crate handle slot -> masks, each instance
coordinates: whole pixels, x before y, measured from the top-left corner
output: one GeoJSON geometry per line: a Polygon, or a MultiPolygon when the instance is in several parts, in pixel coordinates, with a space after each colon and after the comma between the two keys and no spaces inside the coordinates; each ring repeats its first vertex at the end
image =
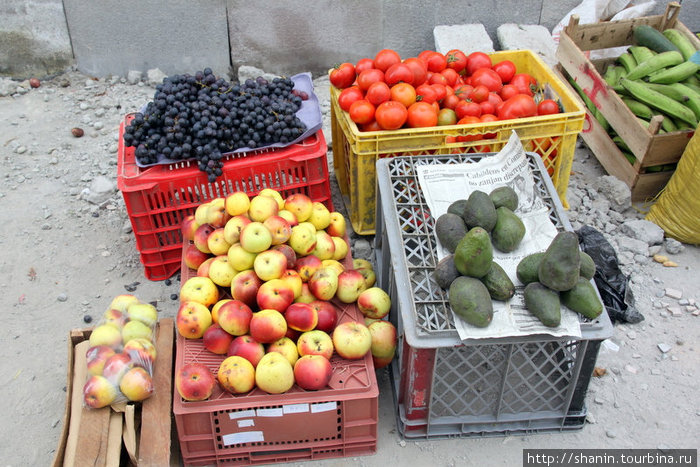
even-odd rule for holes
{"type": "Polygon", "coordinates": [[[670,2],[667,6],[660,25],[659,30],[662,31],[669,28],[674,27],[677,21],[677,18],[680,12],[680,4],[677,2],[670,2]]]}

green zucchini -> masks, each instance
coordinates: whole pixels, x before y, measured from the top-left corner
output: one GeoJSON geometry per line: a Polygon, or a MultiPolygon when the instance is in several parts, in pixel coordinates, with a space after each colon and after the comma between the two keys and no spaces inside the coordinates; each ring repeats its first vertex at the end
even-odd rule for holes
{"type": "Polygon", "coordinates": [[[678,128],[671,117],[669,116],[663,115],[663,119],[661,123],[661,127],[665,132],[669,132],[678,131],[678,128]]]}
{"type": "Polygon", "coordinates": [[[685,95],[687,99],[685,102],[685,104],[688,108],[692,110],[698,120],[700,120],[700,94],[691,88],[680,83],[675,83],[670,85],[673,89],[685,95]]]}
{"type": "Polygon", "coordinates": [[[640,81],[634,81],[624,78],[621,81],[621,85],[631,93],[634,98],[664,113],[694,125],[698,125],[698,120],[692,110],[680,103],[662,94],[647,87],[646,84],[640,81]]]}
{"type": "Polygon", "coordinates": [[[648,25],[639,25],[633,29],[633,35],[637,45],[645,46],[658,53],[669,51],[676,51],[680,53],[680,51],[676,45],[672,42],[658,30],[648,25]]]}
{"type": "Polygon", "coordinates": [[[648,120],[653,116],[653,112],[651,108],[647,105],[635,99],[627,97],[622,97],[622,100],[625,104],[632,112],[635,115],[641,118],[648,120]]]}
{"type": "Polygon", "coordinates": [[[695,74],[700,69],[700,65],[690,61],[685,61],[685,62],[657,72],[649,76],[649,82],[653,83],[668,84],[679,82],[695,74]]]}
{"type": "Polygon", "coordinates": [[[627,74],[628,73],[637,66],[636,60],[634,58],[629,52],[624,52],[616,59],[624,68],[627,74]]]}
{"type": "Polygon", "coordinates": [[[656,53],[647,47],[643,46],[631,46],[627,49],[632,55],[635,59],[638,64],[656,55],[656,53]]]}
{"type": "Polygon", "coordinates": [[[670,84],[665,84],[647,83],[647,86],[651,89],[661,93],[679,102],[683,103],[687,102],[688,98],[681,90],[674,87],[670,84]]]}
{"type": "Polygon", "coordinates": [[[680,31],[676,29],[671,28],[663,30],[662,34],[679,49],[685,60],[687,60],[696,52],[696,48],[686,36],[680,31]]]}
{"type": "Polygon", "coordinates": [[[626,78],[633,80],[645,77],[657,71],[678,65],[684,62],[684,60],[680,52],[672,51],[668,51],[657,54],[640,63],[627,73],[626,78]]]}

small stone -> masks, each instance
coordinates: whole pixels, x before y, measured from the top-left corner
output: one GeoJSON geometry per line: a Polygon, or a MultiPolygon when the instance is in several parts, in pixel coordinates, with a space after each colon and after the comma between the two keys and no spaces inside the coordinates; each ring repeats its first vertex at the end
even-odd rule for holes
{"type": "Polygon", "coordinates": [[[684,344],[684,341],[681,339],[677,339],[676,341],[676,345],[681,346],[685,345],[684,344]]]}
{"type": "Polygon", "coordinates": [[[698,310],[696,310],[693,312],[692,313],[693,316],[700,316],[700,309],[698,310]]]}
{"type": "Polygon", "coordinates": [[[677,254],[683,251],[684,247],[682,243],[674,239],[670,238],[666,238],[664,242],[664,246],[666,250],[669,254],[677,254]]]}
{"type": "Polygon", "coordinates": [[[172,293],[174,294],[170,294],[170,299],[173,300],[177,300],[178,298],[178,294],[172,293]]]}
{"type": "Polygon", "coordinates": [[[596,420],[594,416],[593,416],[591,412],[588,412],[586,415],[586,422],[590,424],[596,424],[596,420]]]}
{"type": "Polygon", "coordinates": [[[656,302],[653,302],[653,307],[657,309],[660,309],[664,307],[662,303],[658,301],[654,301],[656,302]]]}
{"type": "Polygon", "coordinates": [[[658,343],[660,344],[657,344],[658,349],[663,353],[666,353],[670,351],[671,350],[671,346],[667,344],[663,343],[658,343]]]}
{"type": "Polygon", "coordinates": [[[689,305],[694,306],[696,305],[696,300],[692,298],[688,299],[689,301],[689,305]]]}
{"type": "Polygon", "coordinates": [[[71,132],[74,137],[79,138],[83,136],[84,134],[84,130],[80,128],[76,127],[72,129],[71,132]]]}
{"type": "Polygon", "coordinates": [[[652,369],[650,373],[653,375],[659,375],[661,374],[661,370],[654,368],[656,369],[652,369]]]}
{"type": "Polygon", "coordinates": [[[111,256],[111,252],[106,250],[104,251],[102,251],[101,254],[102,257],[107,257],[111,256]]]}
{"type": "Polygon", "coordinates": [[[671,288],[666,288],[665,291],[665,296],[666,296],[673,299],[678,300],[682,298],[683,292],[679,290],[671,288]]]}
{"type": "Polygon", "coordinates": [[[689,305],[689,300],[684,298],[683,298],[678,301],[678,304],[682,306],[686,306],[689,305]]]}
{"type": "Polygon", "coordinates": [[[620,375],[621,372],[619,368],[615,367],[611,367],[611,372],[616,375],[620,375]]]}
{"type": "Polygon", "coordinates": [[[611,430],[606,430],[606,436],[609,438],[613,439],[617,437],[617,435],[615,431],[611,430]]]}
{"type": "Polygon", "coordinates": [[[92,318],[91,315],[87,314],[85,316],[84,314],[83,321],[86,323],[90,323],[92,322],[92,318]]]}
{"type": "Polygon", "coordinates": [[[664,297],[665,296],[665,292],[660,290],[655,293],[655,296],[658,298],[664,297]]]}
{"type": "Polygon", "coordinates": [[[95,116],[99,118],[104,116],[105,112],[106,111],[102,108],[97,108],[95,112],[95,116]]]}
{"type": "Polygon", "coordinates": [[[627,337],[632,340],[636,339],[637,337],[637,335],[635,331],[631,331],[627,333],[627,337]]]}
{"type": "Polygon", "coordinates": [[[641,358],[641,355],[637,353],[633,353],[635,354],[632,354],[632,358],[634,359],[638,359],[641,358]]]}
{"type": "Polygon", "coordinates": [[[594,400],[595,403],[599,405],[603,405],[605,403],[604,399],[603,399],[599,397],[595,397],[594,400]]]}
{"type": "Polygon", "coordinates": [[[675,317],[679,317],[682,316],[681,308],[673,306],[674,307],[668,307],[667,309],[670,314],[675,317]]]}
{"type": "Polygon", "coordinates": [[[697,310],[698,308],[695,306],[694,306],[689,305],[685,307],[685,311],[691,313],[697,310]]]}
{"type": "Polygon", "coordinates": [[[170,286],[172,283],[171,279],[166,279],[164,282],[164,283],[166,286],[170,286]]]}
{"type": "Polygon", "coordinates": [[[28,149],[24,146],[19,146],[18,148],[17,146],[16,153],[19,154],[24,154],[27,150],[28,149]]]}
{"type": "Polygon", "coordinates": [[[79,106],[80,110],[87,110],[89,108],[89,104],[82,102],[79,106]]]}
{"type": "Polygon", "coordinates": [[[625,365],[625,370],[632,374],[637,374],[638,370],[635,367],[628,364],[629,365],[625,365]]]}
{"type": "Polygon", "coordinates": [[[402,447],[405,447],[406,446],[406,442],[404,440],[400,440],[398,444],[402,447]]]}
{"type": "Polygon", "coordinates": [[[94,123],[93,128],[97,130],[102,130],[100,129],[104,128],[104,124],[103,123],[98,121],[94,123]]]}
{"type": "Polygon", "coordinates": [[[647,391],[649,386],[647,385],[649,384],[643,383],[640,385],[640,389],[643,391],[647,391]]]}
{"type": "Polygon", "coordinates": [[[68,298],[66,294],[65,293],[61,293],[57,296],[57,300],[61,302],[63,302],[67,301],[68,298]]]}
{"type": "Polygon", "coordinates": [[[117,153],[118,149],[118,144],[114,143],[112,143],[108,148],[108,152],[112,154],[117,153]]]}
{"type": "Polygon", "coordinates": [[[143,74],[143,72],[135,70],[130,70],[127,75],[127,81],[131,84],[136,84],[140,82],[142,78],[143,74]]]}
{"type": "Polygon", "coordinates": [[[672,355],[671,358],[672,361],[678,361],[678,357],[676,355],[672,355]]]}

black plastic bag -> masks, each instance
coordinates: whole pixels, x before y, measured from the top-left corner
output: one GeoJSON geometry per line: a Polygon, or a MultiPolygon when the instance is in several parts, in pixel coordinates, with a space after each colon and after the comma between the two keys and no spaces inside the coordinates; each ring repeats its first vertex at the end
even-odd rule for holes
{"type": "Polygon", "coordinates": [[[581,247],[593,260],[596,266],[594,280],[610,318],[614,322],[638,323],[644,320],[644,316],[636,309],[633,293],[628,286],[629,278],[623,274],[619,267],[618,259],[615,250],[601,233],[591,226],[583,226],[577,232],[581,247]]]}

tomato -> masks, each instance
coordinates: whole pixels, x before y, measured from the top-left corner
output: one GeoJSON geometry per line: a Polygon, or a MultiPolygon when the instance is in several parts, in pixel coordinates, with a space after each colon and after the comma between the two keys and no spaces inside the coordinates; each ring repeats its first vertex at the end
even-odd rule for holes
{"type": "Polygon", "coordinates": [[[427,81],[427,64],[421,60],[415,57],[404,59],[403,63],[410,68],[413,73],[413,79],[412,84],[415,86],[419,86],[427,81]]]}
{"type": "Polygon", "coordinates": [[[364,132],[369,131],[382,131],[382,129],[376,121],[377,120],[373,120],[372,122],[360,126],[360,130],[364,132]]]}
{"type": "Polygon", "coordinates": [[[366,124],[371,122],[374,118],[375,110],[375,106],[365,99],[361,99],[353,103],[350,107],[349,113],[351,120],[358,124],[366,124]]]}
{"type": "MultiPolygon", "coordinates": [[[[456,141],[464,142],[477,141],[483,139],[483,134],[470,134],[472,135],[458,136],[456,141]]],[[[475,116],[466,116],[462,118],[456,123],[463,125],[468,125],[472,124],[481,123],[480,118],[475,116]]]]}
{"type": "Polygon", "coordinates": [[[515,95],[520,93],[520,92],[519,88],[512,84],[507,84],[503,86],[499,92],[500,97],[504,100],[506,100],[515,95]]]}
{"type": "Polygon", "coordinates": [[[397,63],[401,63],[401,59],[399,54],[395,51],[391,49],[381,49],[376,55],[373,62],[375,68],[379,69],[384,72],[386,72],[390,66],[397,63]]]}
{"type": "Polygon", "coordinates": [[[438,52],[434,52],[428,56],[427,59],[428,70],[433,72],[438,73],[443,70],[447,67],[447,58],[442,54],[438,52]]]}
{"type": "Polygon", "coordinates": [[[439,102],[443,100],[447,95],[446,86],[443,84],[438,84],[431,84],[431,86],[434,90],[436,93],[436,101],[439,102]]]}
{"type": "Polygon", "coordinates": [[[411,85],[407,83],[399,83],[391,87],[391,99],[398,102],[402,104],[407,108],[416,102],[417,95],[415,88],[411,85]]]}
{"type": "Polygon", "coordinates": [[[517,87],[521,93],[532,97],[537,89],[537,82],[535,78],[528,74],[524,73],[516,73],[510,81],[510,83],[517,87]]]}
{"type": "Polygon", "coordinates": [[[496,72],[489,68],[478,68],[471,76],[471,85],[476,86],[482,85],[487,87],[489,91],[498,92],[502,88],[503,84],[500,77],[496,72]]]}
{"type": "Polygon", "coordinates": [[[363,98],[364,97],[363,93],[358,86],[352,86],[345,89],[339,94],[338,101],[341,109],[348,112],[352,103],[363,98]]]}
{"type": "Polygon", "coordinates": [[[547,115],[556,114],[560,113],[560,109],[558,103],[551,99],[543,99],[537,106],[537,115],[547,115]]]}
{"type": "Polygon", "coordinates": [[[400,128],[406,122],[408,115],[408,111],[404,105],[395,101],[385,101],[376,108],[375,115],[375,119],[379,126],[381,128],[385,130],[394,130],[400,128]]]}
{"type": "Polygon", "coordinates": [[[450,125],[454,125],[457,121],[457,117],[455,111],[448,108],[444,108],[439,111],[437,125],[439,126],[450,125]]]}
{"type": "Polygon", "coordinates": [[[493,71],[494,71],[500,76],[503,83],[508,83],[512,79],[516,72],[516,68],[513,62],[509,60],[504,60],[504,61],[497,63],[492,66],[493,71]]]}
{"type": "Polygon", "coordinates": [[[431,84],[438,84],[447,85],[447,78],[443,75],[440,73],[432,73],[427,81],[431,84]]]}
{"type": "Polygon", "coordinates": [[[438,119],[438,115],[434,107],[430,104],[423,102],[416,102],[408,108],[408,116],[407,120],[408,126],[412,128],[429,127],[437,125],[438,119]]]}
{"type": "Polygon", "coordinates": [[[362,58],[356,63],[355,68],[356,74],[359,75],[363,70],[374,68],[373,61],[371,58],[362,58]]]}
{"type": "Polygon", "coordinates": [[[481,114],[481,108],[479,104],[471,101],[465,100],[466,101],[461,101],[456,105],[454,109],[458,119],[461,119],[466,116],[472,116],[479,117],[481,114]]]}
{"type": "Polygon", "coordinates": [[[451,68],[446,68],[440,72],[441,75],[445,77],[447,82],[445,83],[449,86],[453,86],[457,83],[460,78],[458,72],[451,68]]]}
{"type": "Polygon", "coordinates": [[[464,84],[459,86],[455,89],[455,93],[459,98],[463,100],[468,99],[473,89],[473,86],[464,84]]]}
{"type": "Polygon", "coordinates": [[[410,67],[402,63],[397,63],[392,65],[386,70],[385,75],[385,81],[390,87],[400,82],[405,82],[409,84],[413,84],[413,72],[410,67]]]}
{"type": "Polygon", "coordinates": [[[536,115],[537,110],[537,106],[534,101],[533,98],[525,94],[518,94],[503,102],[502,106],[497,110],[499,119],[504,120],[517,118],[530,117],[536,115]]]}
{"type": "Polygon", "coordinates": [[[465,69],[467,62],[467,58],[465,54],[461,51],[457,49],[453,49],[448,51],[446,55],[447,63],[447,67],[454,70],[459,73],[465,69]]]}
{"type": "Polygon", "coordinates": [[[487,101],[490,93],[488,88],[483,85],[476,85],[473,89],[469,97],[469,99],[477,103],[481,103],[482,102],[487,101]]]}
{"type": "Polygon", "coordinates": [[[417,58],[424,62],[426,64],[426,68],[427,70],[427,65],[428,57],[436,51],[433,50],[424,50],[418,54],[417,58]]]}
{"type": "Polygon", "coordinates": [[[365,70],[360,73],[357,78],[357,83],[361,91],[366,92],[370,85],[376,82],[384,81],[384,72],[375,68],[365,70]]]}
{"type": "Polygon", "coordinates": [[[432,103],[437,100],[437,93],[430,84],[423,84],[415,88],[418,100],[425,102],[432,103]]]}
{"type": "Polygon", "coordinates": [[[489,93],[488,100],[488,101],[496,107],[501,104],[504,100],[498,95],[500,94],[495,93],[491,92],[493,93],[489,93]]]}
{"type": "Polygon", "coordinates": [[[452,109],[454,110],[457,104],[463,101],[455,94],[450,94],[452,95],[448,95],[443,99],[441,104],[443,109],[452,109]]]}
{"type": "Polygon", "coordinates": [[[482,52],[473,52],[467,56],[466,71],[468,75],[472,75],[477,69],[482,68],[491,68],[492,64],[491,58],[486,54],[482,52]]]}
{"type": "MultiPolygon", "coordinates": [[[[482,114],[479,120],[483,123],[489,123],[494,122],[499,120],[499,118],[494,114],[482,114]]],[[[484,138],[489,139],[495,138],[497,134],[498,133],[484,133],[484,138]]]]}
{"type": "Polygon", "coordinates": [[[391,94],[390,87],[384,82],[380,81],[371,84],[367,90],[365,94],[365,98],[371,103],[376,106],[382,103],[391,99],[391,94]]]}
{"type": "Polygon", "coordinates": [[[354,65],[350,63],[343,63],[338,65],[330,72],[329,79],[332,85],[339,89],[343,89],[348,87],[352,85],[355,80],[356,74],[354,65]]]}
{"type": "Polygon", "coordinates": [[[496,111],[496,107],[493,103],[488,100],[484,101],[483,101],[478,104],[479,105],[481,110],[481,114],[492,114],[496,111]]]}

